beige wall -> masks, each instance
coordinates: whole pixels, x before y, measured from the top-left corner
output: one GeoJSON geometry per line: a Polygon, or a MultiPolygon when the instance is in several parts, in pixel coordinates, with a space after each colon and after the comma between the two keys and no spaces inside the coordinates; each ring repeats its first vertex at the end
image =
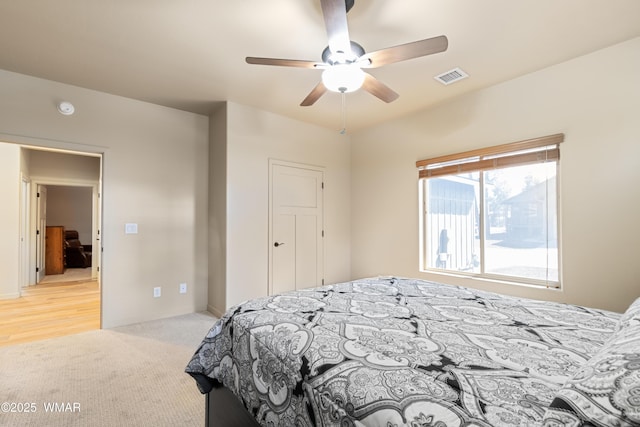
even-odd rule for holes
{"type": "Polygon", "coordinates": [[[350,279],[350,138],[335,131],[322,128],[249,107],[229,102],[226,108],[226,170],[226,224],[226,260],[225,301],[210,301],[212,311],[219,312],[224,304],[228,307],[247,299],[266,295],[268,284],[268,177],[269,159],[274,159],[325,167],[324,213],[325,235],[325,282],[329,283],[350,279]]]}
{"type": "Polygon", "coordinates": [[[219,316],[225,311],[227,290],[226,281],[226,271],[227,255],[226,251],[227,229],[227,107],[225,102],[210,115],[209,182],[209,250],[208,311],[219,316]]]}
{"type": "Polygon", "coordinates": [[[454,100],[444,105],[362,131],[352,137],[352,272],[355,277],[388,274],[421,277],[520,296],[561,301],[622,312],[640,293],[640,264],[637,259],[637,245],[640,240],[640,186],[640,87],[640,37],[631,40],[454,100]],[[562,291],[544,290],[428,274],[419,272],[418,237],[417,176],[415,162],[421,159],[562,132],[566,136],[562,145],[560,178],[562,243],[562,291]]]}
{"type": "MultiPolygon", "coordinates": [[[[206,309],[207,281],[207,193],[208,117],[0,70],[0,141],[97,153],[103,153],[103,218],[102,241],[103,247],[102,284],[103,328],[192,312],[206,309]],[[56,111],[56,102],[67,100],[75,104],[76,112],[73,116],[63,116],[56,111]],[[124,225],[128,222],[139,223],[139,235],[124,235],[124,225]],[[188,282],[189,292],[180,296],[178,289],[179,282],[188,282]],[[152,298],[154,286],[162,286],[162,298],[152,298]]],[[[9,257],[1,257],[2,281],[17,275],[17,263],[9,257]]],[[[15,251],[15,239],[1,239],[0,253],[15,251]]]]}
{"type": "Polygon", "coordinates": [[[66,230],[76,230],[79,234],[79,240],[84,244],[92,244],[92,229],[93,191],[93,187],[79,187],[69,186],[47,185],[47,225],[60,225],[64,226],[66,230]]]}
{"type": "Polygon", "coordinates": [[[21,180],[20,173],[20,147],[14,145],[0,144],[0,200],[2,200],[2,206],[0,210],[0,299],[9,298],[17,298],[19,294],[18,286],[19,276],[19,216],[20,184],[21,180]]]}
{"type": "Polygon", "coordinates": [[[73,183],[83,182],[89,184],[98,184],[100,177],[100,158],[95,156],[89,156],[57,152],[45,150],[28,149],[24,151],[29,152],[29,174],[32,179],[37,180],[51,181],[73,183]]]}

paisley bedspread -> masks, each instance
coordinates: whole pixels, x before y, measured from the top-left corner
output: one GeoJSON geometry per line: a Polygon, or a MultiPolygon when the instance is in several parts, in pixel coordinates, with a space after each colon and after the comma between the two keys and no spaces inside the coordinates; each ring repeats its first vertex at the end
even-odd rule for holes
{"type": "Polygon", "coordinates": [[[222,384],[232,390],[261,425],[270,426],[506,426],[539,426],[556,392],[592,357],[615,330],[620,314],[577,306],[518,298],[415,279],[385,277],[360,280],[281,294],[249,301],[229,310],[211,329],[185,370],[196,379],[201,392],[206,393],[214,386],[222,384]]]}

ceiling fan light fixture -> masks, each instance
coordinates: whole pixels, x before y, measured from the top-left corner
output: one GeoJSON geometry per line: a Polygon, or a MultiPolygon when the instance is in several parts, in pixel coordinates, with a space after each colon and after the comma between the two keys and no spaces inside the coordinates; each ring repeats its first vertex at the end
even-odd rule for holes
{"type": "Polygon", "coordinates": [[[295,67],[323,70],[322,79],[301,102],[300,106],[305,107],[313,105],[327,90],[344,94],[355,91],[362,87],[365,91],[386,103],[394,102],[400,95],[371,75],[361,69],[377,68],[385,65],[446,51],[448,47],[448,40],[446,36],[439,36],[394,46],[367,53],[362,46],[350,39],[346,13],[352,7],[355,0],[320,0],[329,45],[322,52],[322,62],[272,58],[246,57],[246,63],[254,64],[295,67]]]}
{"type": "Polygon", "coordinates": [[[359,66],[352,64],[338,64],[329,67],[322,72],[322,82],[327,89],[334,92],[345,93],[353,92],[359,89],[363,85],[365,78],[365,74],[359,66]]]}
{"type": "Polygon", "coordinates": [[[330,47],[328,46],[324,49],[321,56],[324,63],[332,65],[352,63],[357,61],[365,52],[364,48],[356,42],[350,41],[350,50],[346,52],[342,51],[337,51],[335,52],[331,51],[330,47]]]}

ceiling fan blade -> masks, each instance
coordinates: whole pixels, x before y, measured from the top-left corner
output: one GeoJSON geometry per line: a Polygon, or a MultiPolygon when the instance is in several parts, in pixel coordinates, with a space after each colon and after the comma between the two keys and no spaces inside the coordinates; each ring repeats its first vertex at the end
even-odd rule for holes
{"type": "Polygon", "coordinates": [[[400,96],[394,91],[371,75],[365,72],[365,79],[362,88],[373,95],[385,102],[388,103],[392,102],[400,96]]]}
{"type": "Polygon", "coordinates": [[[351,52],[351,44],[348,31],[347,14],[347,8],[345,0],[320,0],[328,38],[328,45],[332,53],[343,52],[347,54],[351,52]]]}
{"type": "Polygon", "coordinates": [[[300,106],[310,106],[314,104],[327,90],[327,89],[321,81],[314,88],[301,103],[300,106]]]}
{"type": "Polygon", "coordinates": [[[320,64],[314,61],[300,60],[280,59],[270,58],[250,57],[246,57],[246,62],[250,64],[264,65],[283,66],[305,68],[315,68],[320,64]]]}
{"type": "Polygon", "coordinates": [[[359,60],[361,68],[374,68],[389,64],[445,51],[448,46],[448,40],[446,36],[439,36],[432,38],[418,41],[383,49],[365,54],[359,60]],[[367,64],[367,59],[370,62],[367,64]]]}

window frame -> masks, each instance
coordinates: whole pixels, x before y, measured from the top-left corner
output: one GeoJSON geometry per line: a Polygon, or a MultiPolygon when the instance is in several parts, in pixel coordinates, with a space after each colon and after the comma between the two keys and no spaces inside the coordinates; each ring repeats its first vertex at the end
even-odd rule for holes
{"type": "Polygon", "coordinates": [[[560,201],[560,145],[564,140],[564,134],[555,134],[547,136],[474,150],[417,161],[419,198],[419,241],[420,271],[425,272],[467,277],[504,283],[560,289],[562,274],[560,201]],[[555,193],[556,203],[555,209],[556,221],[558,275],[557,280],[528,278],[485,272],[485,246],[486,232],[485,225],[486,217],[484,172],[498,169],[553,161],[556,165],[555,193]],[[480,251],[479,256],[480,272],[461,271],[450,269],[430,266],[429,260],[428,209],[428,179],[458,175],[472,172],[479,172],[478,185],[480,189],[478,194],[479,212],[478,226],[480,251]]]}

